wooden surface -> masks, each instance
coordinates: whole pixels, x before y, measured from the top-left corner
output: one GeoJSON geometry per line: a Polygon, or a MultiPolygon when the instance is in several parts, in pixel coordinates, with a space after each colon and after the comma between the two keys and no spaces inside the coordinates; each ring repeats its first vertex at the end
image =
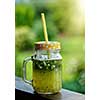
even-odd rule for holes
{"type": "Polygon", "coordinates": [[[21,98],[25,99],[24,98],[27,100],[85,100],[85,96],[81,94],[74,92],[68,90],[62,89],[60,93],[49,95],[40,95],[36,93],[35,92],[32,87],[32,86],[24,82],[21,78],[17,77],[16,77],[15,81],[16,79],[15,84],[15,99],[17,100],[18,99],[19,100],[21,98]]]}

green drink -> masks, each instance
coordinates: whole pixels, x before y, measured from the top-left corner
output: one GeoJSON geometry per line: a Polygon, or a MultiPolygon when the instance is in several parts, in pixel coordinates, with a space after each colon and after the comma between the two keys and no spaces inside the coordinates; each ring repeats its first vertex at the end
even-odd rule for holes
{"type": "Polygon", "coordinates": [[[61,60],[41,60],[43,61],[37,60],[32,61],[34,62],[33,65],[33,85],[35,90],[39,92],[38,93],[42,94],[46,94],[44,93],[49,94],[56,93],[60,91],[62,86],[61,73],[62,64],[61,66],[61,60]]]}
{"type": "Polygon", "coordinates": [[[62,58],[60,54],[60,43],[58,42],[48,42],[48,44],[46,44],[46,43],[42,41],[43,42],[36,42],[35,45],[35,52],[33,56],[31,57],[26,58],[24,61],[23,66],[24,78],[25,82],[32,84],[33,87],[35,91],[39,94],[52,94],[56,93],[60,91],[62,87],[62,58]],[[30,82],[27,80],[26,79],[26,65],[29,60],[31,60],[33,63],[33,71],[32,82],[30,82]]]}

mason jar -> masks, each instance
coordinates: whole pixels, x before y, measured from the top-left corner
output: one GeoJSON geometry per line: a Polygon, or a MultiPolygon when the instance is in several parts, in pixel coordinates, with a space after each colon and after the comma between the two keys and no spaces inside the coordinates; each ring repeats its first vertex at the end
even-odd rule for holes
{"type": "Polygon", "coordinates": [[[56,93],[60,91],[62,87],[62,57],[60,53],[60,48],[61,50],[60,43],[58,42],[53,41],[46,43],[45,41],[41,41],[39,42],[35,42],[35,52],[31,57],[27,57],[23,62],[23,78],[25,82],[32,84],[33,87],[35,91],[39,94],[52,94],[56,93]],[[32,77],[32,81],[30,81],[26,80],[26,65],[29,60],[30,62],[30,59],[33,63],[32,77]]]}

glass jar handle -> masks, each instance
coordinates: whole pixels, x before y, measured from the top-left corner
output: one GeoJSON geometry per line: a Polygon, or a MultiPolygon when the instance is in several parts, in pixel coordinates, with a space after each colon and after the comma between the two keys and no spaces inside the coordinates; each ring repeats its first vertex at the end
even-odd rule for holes
{"type": "Polygon", "coordinates": [[[24,59],[23,64],[23,79],[26,83],[31,84],[32,84],[32,80],[27,80],[26,77],[26,66],[29,61],[32,61],[32,56],[30,57],[28,57],[24,59]]]}

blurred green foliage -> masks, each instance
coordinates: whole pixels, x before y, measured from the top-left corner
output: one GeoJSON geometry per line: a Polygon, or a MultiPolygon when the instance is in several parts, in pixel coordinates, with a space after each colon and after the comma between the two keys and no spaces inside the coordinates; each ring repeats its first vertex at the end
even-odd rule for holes
{"type": "MultiPolygon", "coordinates": [[[[23,59],[24,61],[25,57],[30,56],[33,54],[34,42],[39,41],[43,41],[44,39],[44,35],[42,25],[41,16],[41,12],[44,12],[46,16],[47,29],[48,33],[49,40],[54,40],[61,42],[62,47],[61,52],[63,59],[63,71],[62,75],[63,83],[63,88],[69,89],[75,91],[82,93],[85,93],[85,73],[84,46],[84,30],[85,26],[84,25],[84,13],[79,7],[79,3],[78,5],[79,0],[55,0],[51,1],[47,0],[36,0],[38,1],[33,0],[29,0],[28,4],[23,1],[25,0],[18,0],[22,2],[16,3],[15,10],[16,31],[15,38],[16,42],[15,43],[16,52],[15,57],[15,74],[18,76],[22,77],[22,71],[23,59]]],[[[31,79],[32,75],[31,71],[32,72],[31,64],[30,62],[27,66],[27,73],[28,79],[31,79]]]]}
{"type": "Polygon", "coordinates": [[[15,37],[15,44],[16,50],[22,50],[20,51],[25,50],[32,50],[34,41],[35,41],[35,36],[32,32],[30,28],[26,26],[22,26],[24,27],[20,27],[16,28],[15,37]]]}
{"type": "Polygon", "coordinates": [[[85,68],[84,62],[83,60],[83,64],[82,66],[82,62],[78,62],[78,65],[76,65],[77,68],[71,66],[69,66],[73,68],[68,68],[66,73],[68,73],[65,75],[69,75],[67,77],[69,78],[64,78],[63,81],[63,88],[65,88],[76,91],[81,93],[85,93],[85,73],[84,66],[85,68]],[[71,77],[68,77],[69,76],[71,77]]]}
{"type": "Polygon", "coordinates": [[[79,0],[56,0],[58,1],[54,0],[52,3],[52,0],[50,4],[50,1],[47,0],[47,2],[43,1],[45,2],[38,0],[40,1],[32,1],[32,2],[34,6],[35,11],[36,9],[35,18],[36,19],[40,19],[40,17],[39,17],[41,12],[47,13],[46,14],[46,18],[49,19],[48,22],[50,21],[52,23],[56,26],[57,26],[58,33],[63,33],[63,32],[69,35],[82,34],[83,36],[84,32],[84,10],[83,12],[81,8],[79,8],[79,3],[77,3],[81,1],[79,0]]]}
{"type": "MultiPolygon", "coordinates": [[[[43,41],[44,39],[44,35],[43,31],[42,22],[41,20],[37,20],[34,22],[33,29],[34,34],[35,32],[36,38],[37,40],[35,41],[43,41]]],[[[54,23],[53,23],[49,21],[48,23],[47,21],[47,25],[48,35],[49,41],[54,40],[56,37],[58,32],[57,28],[54,23]]]]}
{"type": "Polygon", "coordinates": [[[15,17],[16,27],[19,26],[25,25],[32,26],[34,18],[34,14],[35,14],[33,7],[30,5],[24,4],[20,3],[22,4],[16,4],[15,11],[15,17]]]}
{"type": "Polygon", "coordinates": [[[61,52],[63,59],[63,68],[62,72],[63,71],[62,75],[63,77],[62,76],[63,82],[63,88],[69,89],[75,91],[82,93],[85,93],[85,74],[84,76],[85,72],[85,67],[84,52],[84,37],[82,36],[65,36],[61,37],[61,35],[59,39],[59,37],[57,38],[61,43],[62,46],[60,47],[62,47],[61,52]]]}

